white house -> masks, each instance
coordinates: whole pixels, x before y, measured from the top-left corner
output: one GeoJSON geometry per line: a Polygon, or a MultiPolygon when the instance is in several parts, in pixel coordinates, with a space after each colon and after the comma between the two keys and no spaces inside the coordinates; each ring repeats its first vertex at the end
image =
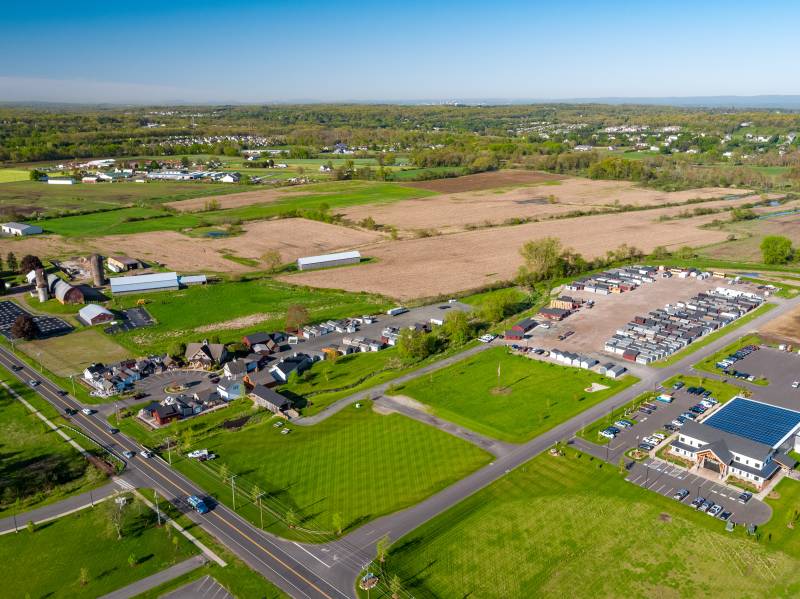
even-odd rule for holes
{"type": "Polygon", "coordinates": [[[40,227],[23,223],[9,222],[0,226],[4,234],[16,236],[23,236],[37,234],[41,234],[44,230],[40,227]]]}

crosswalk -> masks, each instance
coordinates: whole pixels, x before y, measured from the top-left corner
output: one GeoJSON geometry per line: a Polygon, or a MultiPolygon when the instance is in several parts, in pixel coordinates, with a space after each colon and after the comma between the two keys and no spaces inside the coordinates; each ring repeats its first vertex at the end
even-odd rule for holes
{"type": "Polygon", "coordinates": [[[135,486],[123,479],[119,478],[115,478],[114,481],[117,485],[121,487],[124,491],[133,491],[135,488],[135,486]]]}

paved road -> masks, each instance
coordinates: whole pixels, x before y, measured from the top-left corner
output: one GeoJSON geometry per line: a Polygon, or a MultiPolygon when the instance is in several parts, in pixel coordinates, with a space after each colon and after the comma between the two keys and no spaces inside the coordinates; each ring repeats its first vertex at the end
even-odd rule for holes
{"type": "Polygon", "coordinates": [[[218,581],[212,577],[207,575],[161,597],[161,599],[235,599],[218,581]]]}
{"type": "MultiPolygon", "coordinates": [[[[19,514],[16,519],[17,527],[22,528],[30,521],[39,524],[70,514],[95,504],[123,490],[122,486],[115,480],[105,485],[87,492],[72,496],[51,504],[19,514]]],[[[0,535],[15,531],[15,518],[12,516],[0,519],[0,535]]]]}
{"type": "Polygon", "coordinates": [[[100,599],[130,599],[194,570],[200,567],[205,563],[205,559],[201,556],[195,556],[173,566],[142,579],[122,588],[101,597],[100,599]]]}
{"type": "MultiPolygon", "coordinates": [[[[277,538],[261,531],[221,504],[203,517],[188,511],[190,517],[254,569],[294,597],[354,597],[354,577],[373,556],[375,542],[386,533],[394,541],[544,451],[558,441],[570,439],[582,427],[655,385],[723,347],[739,337],[800,304],[800,297],[780,303],[779,307],[756,319],[743,329],[734,330],[669,367],[656,370],[628,389],[507,453],[489,465],[412,507],[366,524],[340,540],[322,545],[301,544],[277,538]]],[[[186,509],[183,499],[188,494],[204,494],[202,490],[159,458],[148,460],[135,458],[128,465],[131,479],[144,486],[155,488],[182,509],[186,509]]],[[[0,363],[8,367],[13,363],[24,367],[17,375],[22,381],[35,375],[43,382],[36,390],[47,400],[61,410],[66,406],[81,407],[73,398],[60,396],[55,385],[30,369],[4,349],[0,347],[0,363]]],[[[77,414],[75,423],[118,455],[124,449],[138,450],[137,443],[121,434],[110,436],[99,418],[77,414]]],[[[424,368],[415,375],[425,374],[424,368]]]]}

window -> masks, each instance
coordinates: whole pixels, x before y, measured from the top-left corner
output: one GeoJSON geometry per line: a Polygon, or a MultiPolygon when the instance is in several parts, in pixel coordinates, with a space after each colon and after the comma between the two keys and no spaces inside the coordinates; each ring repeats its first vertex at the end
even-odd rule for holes
{"type": "Polygon", "coordinates": [[[761,480],[760,477],[756,476],[753,477],[755,481],[759,481],[761,480]]]}
{"type": "Polygon", "coordinates": [[[684,436],[680,436],[680,442],[685,442],[686,440],[684,436]]]}

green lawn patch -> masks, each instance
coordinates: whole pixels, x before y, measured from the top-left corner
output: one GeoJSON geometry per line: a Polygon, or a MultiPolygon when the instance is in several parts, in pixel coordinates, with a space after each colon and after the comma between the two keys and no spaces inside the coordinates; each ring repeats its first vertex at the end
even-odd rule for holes
{"type": "MultiPolygon", "coordinates": [[[[293,304],[300,304],[306,307],[313,322],[360,314],[368,314],[385,310],[389,304],[381,297],[370,294],[318,289],[292,285],[265,278],[260,278],[190,287],[176,292],[147,293],[147,309],[158,322],[153,326],[115,335],[114,339],[126,347],[136,355],[167,351],[177,342],[196,341],[217,333],[224,342],[239,341],[244,334],[255,331],[284,330],[286,309],[293,304]]],[[[122,309],[136,306],[137,295],[114,297],[111,308],[122,309]]]]}
{"type": "Polygon", "coordinates": [[[737,395],[749,395],[748,391],[733,384],[706,377],[696,376],[691,376],[679,374],[672,377],[661,384],[669,393],[676,382],[681,381],[684,383],[684,388],[701,386],[712,392],[712,396],[721,403],[725,403],[737,395]]]}
{"type": "Polygon", "coordinates": [[[590,371],[566,367],[511,354],[504,348],[493,348],[446,368],[397,387],[396,393],[410,396],[430,406],[436,415],[479,433],[510,442],[523,442],[536,436],[615,394],[639,380],[630,375],[620,380],[608,379],[590,371]],[[593,392],[586,391],[595,383],[608,388],[593,392]]]}
{"type": "Polygon", "coordinates": [[[122,539],[118,540],[116,531],[110,521],[109,510],[117,507],[111,499],[96,506],[42,525],[33,533],[24,530],[17,534],[10,534],[0,537],[0,563],[4,564],[4,595],[8,597],[98,597],[162,570],[196,553],[195,548],[170,527],[156,527],[156,514],[139,502],[130,503],[124,510],[122,539]],[[86,581],[80,582],[82,568],[86,569],[86,581]],[[132,556],[134,565],[129,565],[128,560],[132,556]]]}
{"type": "Polygon", "coordinates": [[[726,358],[740,349],[748,345],[760,345],[762,341],[760,337],[756,334],[751,334],[745,336],[738,340],[730,344],[721,350],[694,365],[694,369],[715,374],[721,374],[720,370],[715,367],[716,363],[726,358]]]}
{"type": "MultiPolygon", "coordinates": [[[[13,512],[23,512],[55,502],[70,496],[99,486],[107,481],[105,475],[95,468],[80,454],[49,428],[20,402],[4,389],[0,389],[0,491],[0,517],[11,516],[13,512]],[[19,506],[15,509],[15,502],[19,498],[19,506]]],[[[39,403],[34,401],[35,393],[28,387],[16,381],[8,370],[0,367],[0,375],[13,390],[37,407],[39,403]]]]}
{"type": "Polygon", "coordinates": [[[663,368],[669,366],[694,353],[698,350],[708,345],[717,339],[749,323],[769,311],[777,307],[777,304],[771,303],[766,303],[739,319],[724,327],[723,328],[701,338],[680,351],[673,354],[666,359],[651,363],[650,366],[657,368],[663,368]]]}
{"type": "Polygon", "coordinates": [[[20,169],[0,169],[0,183],[6,183],[30,180],[30,173],[28,170],[20,169]]]}
{"type": "MultiPolygon", "coordinates": [[[[796,567],[796,554],[771,550],[774,545],[747,538],[740,532],[724,533],[724,524],[675,501],[624,481],[617,468],[567,449],[565,457],[541,455],[402,538],[394,541],[382,574],[385,582],[396,572],[406,592],[418,598],[467,596],[487,599],[514,597],[645,597],[663,596],[714,597],[733,595],[744,597],[789,597],[800,593],[800,574],[796,567]]],[[[795,530],[782,546],[792,550],[800,532],[795,530]]],[[[389,598],[385,585],[370,597],[389,598]]]]}
{"type": "Polygon", "coordinates": [[[491,461],[492,456],[472,444],[399,414],[382,415],[372,411],[372,402],[364,401],[360,409],[351,406],[312,427],[293,426],[290,422],[291,433],[284,435],[268,421],[246,426],[237,432],[215,432],[194,443],[192,447],[206,447],[220,457],[216,460],[202,464],[190,459],[172,460],[175,466],[226,505],[233,506],[230,481],[221,482],[219,469],[225,464],[231,474],[237,474],[238,497],[236,504],[239,513],[257,525],[261,523],[256,506],[248,495],[254,484],[269,495],[263,501],[273,512],[264,516],[264,527],[276,533],[308,539],[300,530],[287,529],[283,521],[290,509],[297,515],[299,527],[320,531],[333,531],[335,514],[340,514],[343,529],[353,528],[377,517],[417,503],[426,497],[444,488],[491,461]]]}

